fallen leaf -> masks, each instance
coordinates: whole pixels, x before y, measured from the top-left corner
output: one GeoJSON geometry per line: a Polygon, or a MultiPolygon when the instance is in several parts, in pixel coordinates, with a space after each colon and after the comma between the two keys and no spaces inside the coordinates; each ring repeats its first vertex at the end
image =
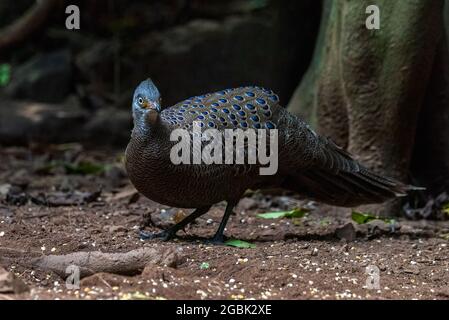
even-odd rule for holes
{"type": "Polygon", "coordinates": [[[91,174],[97,174],[101,173],[105,171],[105,166],[103,165],[97,164],[90,162],[84,161],[82,161],[76,164],[69,163],[65,163],[64,166],[65,169],[68,174],[80,174],[84,175],[91,174]]]}
{"type": "Polygon", "coordinates": [[[256,245],[240,240],[234,239],[230,239],[225,242],[225,245],[230,246],[241,248],[255,248],[256,246],[256,245]]]}
{"type": "Polygon", "coordinates": [[[304,209],[300,208],[295,208],[294,210],[288,211],[273,212],[267,213],[257,214],[257,217],[265,219],[270,219],[289,218],[301,218],[305,216],[305,215],[308,211],[304,209]]]}
{"type": "Polygon", "coordinates": [[[353,211],[351,216],[352,220],[359,224],[365,224],[371,221],[376,220],[378,218],[370,214],[353,211]]]}

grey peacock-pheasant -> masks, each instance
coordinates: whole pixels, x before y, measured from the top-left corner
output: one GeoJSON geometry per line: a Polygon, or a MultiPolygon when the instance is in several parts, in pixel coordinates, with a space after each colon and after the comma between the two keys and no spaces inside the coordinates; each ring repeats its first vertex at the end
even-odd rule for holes
{"type": "Polygon", "coordinates": [[[280,106],[278,96],[270,90],[257,87],[244,87],[225,90],[194,97],[162,110],[160,101],[160,93],[151,80],[147,79],[136,88],[132,104],[134,127],[126,152],[126,168],[131,181],[140,193],[152,200],[165,205],[182,208],[195,208],[196,210],[176,225],[159,233],[142,233],[143,238],[160,238],[167,240],[175,236],[177,231],[207,212],[213,204],[226,200],[227,205],[223,218],[212,241],[219,243],[223,241],[223,232],[234,207],[247,189],[282,188],[296,192],[304,197],[337,206],[351,207],[363,204],[383,202],[391,198],[406,195],[406,192],[415,188],[376,174],[365,168],[329,139],[319,136],[302,120],[280,106]],[[180,128],[191,129],[195,120],[204,128],[214,128],[223,131],[227,129],[251,129],[278,130],[278,172],[273,175],[259,175],[259,165],[225,164],[173,164],[170,158],[170,152],[176,142],[170,140],[170,135],[173,130],[180,128]]]}

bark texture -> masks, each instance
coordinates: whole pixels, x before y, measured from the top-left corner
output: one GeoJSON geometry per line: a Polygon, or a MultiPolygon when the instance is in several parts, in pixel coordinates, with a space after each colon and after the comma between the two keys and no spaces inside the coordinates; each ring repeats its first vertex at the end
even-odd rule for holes
{"type": "MultiPolygon", "coordinates": [[[[437,49],[443,50],[441,43],[444,28],[443,17],[444,0],[419,0],[399,1],[377,0],[373,1],[349,0],[325,0],[321,30],[315,53],[314,61],[292,99],[289,107],[292,112],[306,117],[320,133],[330,136],[339,144],[345,147],[364,164],[379,173],[405,181],[410,177],[410,167],[419,115],[425,100],[434,99],[433,95],[426,94],[432,82],[441,83],[444,76],[431,73],[442,58],[436,59],[437,49]],[[365,23],[367,18],[366,7],[374,4],[380,8],[380,30],[367,30],[365,23]]],[[[444,107],[440,104],[432,106],[433,111],[428,114],[427,127],[444,107]]],[[[445,139],[441,136],[440,146],[445,139]]],[[[391,212],[391,204],[383,207],[388,207],[391,212]]]]}

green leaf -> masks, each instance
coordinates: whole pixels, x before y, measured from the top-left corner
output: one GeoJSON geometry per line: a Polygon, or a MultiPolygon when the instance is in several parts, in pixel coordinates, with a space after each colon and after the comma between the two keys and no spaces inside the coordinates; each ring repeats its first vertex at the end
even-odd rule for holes
{"type": "Polygon", "coordinates": [[[308,211],[304,209],[299,208],[295,208],[294,210],[288,211],[273,212],[267,213],[257,214],[256,216],[260,218],[267,219],[291,218],[301,218],[305,216],[305,215],[308,211]]]}
{"type": "Polygon", "coordinates": [[[210,264],[207,262],[202,262],[200,266],[200,269],[203,270],[208,269],[210,268],[210,264]]]}
{"type": "Polygon", "coordinates": [[[351,216],[352,220],[359,224],[365,224],[369,222],[377,219],[378,218],[372,215],[355,211],[353,211],[351,216]]]}
{"type": "Polygon", "coordinates": [[[448,215],[449,215],[449,203],[445,203],[447,204],[443,205],[443,212],[448,215]]]}
{"type": "Polygon", "coordinates": [[[391,225],[395,224],[395,220],[391,218],[383,218],[373,215],[369,213],[365,213],[354,211],[352,213],[352,220],[359,224],[365,224],[375,220],[379,220],[391,225]]]}
{"type": "Polygon", "coordinates": [[[91,174],[96,174],[101,173],[105,171],[105,166],[89,162],[83,161],[82,161],[77,164],[65,163],[64,165],[65,169],[68,174],[80,174],[84,175],[91,174]]]}
{"type": "Polygon", "coordinates": [[[11,72],[11,68],[9,64],[0,64],[0,87],[4,87],[5,86],[10,82],[11,72]]]}
{"type": "Polygon", "coordinates": [[[225,245],[234,247],[243,248],[255,248],[256,246],[256,245],[240,240],[234,239],[230,239],[225,242],[225,245]]]}

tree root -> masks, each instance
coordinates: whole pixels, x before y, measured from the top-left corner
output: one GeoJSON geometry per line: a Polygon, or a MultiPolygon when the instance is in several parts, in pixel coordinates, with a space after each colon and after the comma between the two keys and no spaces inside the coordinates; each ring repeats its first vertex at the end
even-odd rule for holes
{"type": "Polygon", "coordinates": [[[174,267],[180,262],[180,257],[178,253],[172,249],[154,248],[143,248],[121,253],[104,253],[99,251],[89,252],[76,252],[64,255],[51,255],[38,258],[32,260],[32,265],[40,269],[53,272],[57,274],[63,279],[70,275],[66,271],[68,266],[73,265],[79,267],[81,278],[102,272],[125,275],[133,275],[140,274],[147,264],[151,264],[174,267]]]}

